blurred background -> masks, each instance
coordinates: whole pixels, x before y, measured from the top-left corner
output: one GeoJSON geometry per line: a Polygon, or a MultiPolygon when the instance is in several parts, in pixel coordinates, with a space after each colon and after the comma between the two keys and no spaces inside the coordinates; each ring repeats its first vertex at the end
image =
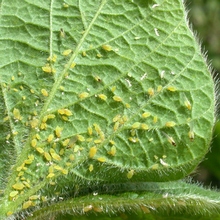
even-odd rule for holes
{"type": "Polygon", "coordinates": [[[186,0],[185,3],[189,11],[189,15],[188,17],[193,29],[202,45],[201,44],[202,51],[206,53],[208,62],[213,68],[213,74],[215,78],[216,83],[219,88],[216,93],[217,95],[216,99],[217,103],[216,114],[216,124],[213,135],[210,152],[206,156],[203,162],[199,166],[196,173],[192,174],[193,178],[203,183],[212,187],[216,187],[220,188],[220,0],[186,0]]]}

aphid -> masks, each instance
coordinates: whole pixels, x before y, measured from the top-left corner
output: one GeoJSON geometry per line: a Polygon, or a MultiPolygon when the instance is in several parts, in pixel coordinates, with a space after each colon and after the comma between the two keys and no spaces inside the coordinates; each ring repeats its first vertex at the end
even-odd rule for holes
{"type": "Polygon", "coordinates": [[[61,157],[55,152],[51,153],[50,153],[53,159],[59,161],[61,160],[61,157]]]}
{"type": "Polygon", "coordinates": [[[114,145],[109,149],[111,150],[107,153],[110,154],[108,155],[115,156],[116,152],[116,147],[114,145]]]}
{"type": "Polygon", "coordinates": [[[113,86],[111,89],[112,92],[114,93],[116,89],[116,86],[113,86]]]}
{"type": "Polygon", "coordinates": [[[12,211],[8,211],[7,214],[7,216],[10,216],[14,213],[12,211]]]}
{"type": "Polygon", "coordinates": [[[74,63],[73,61],[70,66],[70,68],[74,68],[76,65],[75,61],[74,63]]]}
{"type": "Polygon", "coordinates": [[[14,107],[13,112],[14,119],[18,120],[22,120],[23,117],[21,115],[19,109],[15,108],[14,107]]]}
{"type": "Polygon", "coordinates": [[[111,145],[115,145],[115,141],[111,140],[109,142],[111,145]]]}
{"type": "Polygon", "coordinates": [[[51,178],[55,176],[55,174],[53,173],[49,173],[47,176],[47,178],[51,178]]]}
{"type": "Polygon", "coordinates": [[[165,126],[168,127],[173,127],[177,124],[176,123],[172,121],[167,121],[169,122],[166,122],[165,126]]]}
{"type": "Polygon", "coordinates": [[[21,190],[25,187],[23,183],[19,182],[11,186],[16,190],[21,190]]]}
{"type": "Polygon", "coordinates": [[[44,151],[41,147],[37,147],[36,150],[41,154],[45,153],[44,152],[44,151]]]}
{"type": "Polygon", "coordinates": [[[174,146],[176,146],[176,144],[174,140],[171,136],[169,136],[165,133],[163,131],[163,133],[166,137],[169,143],[173,145],[174,146]]]}
{"type": "Polygon", "coordinates": [[[153,164],[151,167],[152,170],[157,170],[159,168],[159,164],[155,163],[157,164],[153,164]]]}
{"type": "Polygon", "coordinates": [[[71,137],[70,142],[69,140],[68,148],[72,148],[75,144],[78,139],[76,134],[75,136],[71,137]]]}
{"type": "Polygon", "coordinates": [[[91,136],[93,133],[92,127],[88,127],[87,130],[89,135],[91,136]]]}
{"type": "Polygon", "coordinates": [[[107,100],[107,96],[103,94],[99,94],[98,97],[103,100],[106,101],[107,100]]]}
{"type": "Polygon", "coordinates": [[[77,96],[81,99],[83,99],[88,97],[89,95],[89,93],[85,92],[81,93],[77,96]]]}
{"type": "Polygon", "coordinates": [[[48,61],[56,62],[57,57],[58,56],[54,54],[51,58],[51,56],[47,58],[47,62],[48,61]]]}
{"type": "Polygon", "coordinates": [[[94,78],[97,82],[101,82],[102,81],[100,77],[99,76],[95,76],[94,78]]]}
{"type": "Polygon", "coordinates": [[[63,168],[57,165],[56,166],[55,164],[54,169],[61,171],[63,168]]]}
{"type": "Polygon", "coordinates": [[[158,122],[158,117],[156,116],[153,117],[153,122],[154,124],[158,122]]]}
{"type": "Polygon", "coordinates": [[[61,116],[62,115],[71,116],[72,114],[72,112],[68,109],[59,109],[58,112],[61,116]]]}
{"type": "Polygon", "coordinates": [[[94,141],[95,144],[99,144],[103,141],[101,139],[97,139],[95,140],[94,141]]]}
{"type": "Polygon", "coordinates": [[[70,49],[66,49],[68,50],[64,50],[62,54],[63,56],[67,56],[73,51],[70,49]]]}
{"type": "Polygon", "coordinates": [[[102,132],[101,130],[100,134],[100,138],[103,142],[105,138],[105,136],[104,132],[102,132]]]}
{"type": "Polygon", "coordinates": [[[117,102],[122,102],[122,98],[119,96],[113,96],[113,100],[117,102]]]}
{"type": "Polygon", "coordinates": [[[167,89],[168,91],[175,92],[176,90],[176,88],[172,86],[168,86],[167,89]]]}
{"type": "Polygon", "coordinates": [[[153,96],[154,94],[154,89],[153,88],[149,88],[147,91],[149,95],[149,96],[153,96]]]}
{"type": "MultiPolygon", "coordinates": [[[[61,38],[65,38],[66,34],[65,36],[65,32],[62,27],[61,29],[60,27],[60,36],[61,38]]],[[[62,3],[65,4],[67,3],[62,3]]]]}
{"type": "Polygon", "coordinates": [[[130,132],[132,137],[134,137],[136,134],[136,129],[131,129],[131,131],[130,132]]]}
{"type": "Polygon", "coordinates": [[[127,174],[127,178],[130,179],[132,178],[134,174],[134,170],[130,170],[127,174]]]}
{"type": "Polygon", "coordinates": [[[35,200],[39,199],[39,195],[33,195],[28,198],[31,200],[35,200]]]}
{"type": "Polygon", "coordinates": [[[84,50],[82,53],[83,58],[84,57],[86,56],[86,52],[84,50]]]}
{"type": "Polygon", "coordinates": [[[29,200],[29,201],[24,202],[22,208],[25,209],[26,209],[33,205],[33,202],[29,200]]]}
{"type": "Polygon", "coordinates": [[[57,126],[55,130],[55,133],[56,137],[60,138],[61,136],[61,135],[63,128],[62,128],[58,126],[57,126]]]}
{"type": "Polygon", "coordinates": [[[121,124],[117,121],[114,125],[113,129],[115,130],[113,131],[117,131],[120,125],[121,124]]]}
{"type": "Polygon", "coordinates": [[[91,205],[87,205],[89,206],[85,206],[83,209],[83,212],[87,212],[91,210],[92,210],[93,206],[91,205]]]}
{"type": "Polygon", "coordinates": [[[11,80],[14,81],[15,79],[14,75],[13,77],[12,75],[11,80]]]}
{"type": "Polygon", "coordinates": [[[99,135],[101,133],[101,129],[99,125],[95,123],[93,125],[95,129],[95,130],[99,135]]]}
{"type": "Polygon", "coordinates": [[[47,128],[47,124],[45,123],[41,123],[40,128],[41,130],[45,130],[47,128]]]}
{"type": "Polygon", "coordinates": [[[72,154],[71,155],[70,153],[69,158],[72,162],[75,158],[76,157],[72,154]]]}
{"type": "Polygon", "coordinates": [[[136,143],[140,140],[137,138],[133,137],[129,137],[128,140],[133,143],[136,143]]]}
{"type": "Polygon", "coordinates": [[[48,144],[49,143],[54,139],[54,135],[52,134],[50,134],[47,139],[48,144]]]}
{"type": "Polygon", "coordinates": [[[43,96],[47,97],[49,95],[46,89],[41,89],[41,94],[42,92],[43,96]]]}
{"type": "Polygon", "coordinates": [[[186,97],[184,103],[187,109],[189,110],[193,109],[192,108],[191,104],[187,98],[186,97]]]}
{"type": "Polygon", "coordinates": [[[106,51],[112,51],[112,47],[109,45],[102,45],[102,48],[106,51]]]}
{"type": "Polygon", "coordinates": [[[48,152],[44,152],[44,158],[45,156],[46,160],[51,161],[51,159],[52,159],[50,154],[48,152]]]}
{"type": "Polygon", "coordinates": [[[89,171],[92,172],[94,168],[92,164],[90,164],[89,167],[89,171]]]}
{"type": "Polygon", "coordinates": [[[67,139],[63,141],[62,144],[64,147],[68,146],[68,145],[70,141],[70,139],[67,139]]]}
{"type": "Polygon", "coordinates": [[[20,192],[16,191],[13,191],[8,195],[12,198],[14,197],[20,192]]]}
{"type": "Polygon", "coordinates": [[[150,116],[152,114],[149,112],[144,112],[142,115],[143,118],[146,118],[150,116]]]}
{"type": "Polygon", "coordinates": [[[192,124],[190,124],[190,132],[189,130],[188,135],[191,141],[193,141],[195,136],[194,133],[192,124]]]}
{"type": "Polygon", "coordinates": [[[89,157],[92,158],[96,155],[97,149],[97,148],[98,147],[94,146],[90,148],[89,153],[89,157]]]}
{"type": "Polygon", "coordinates": [[[126,108],[130,108],[131,107],[129,103],[126,103],[125,106],[126,108]]]}
{"type": "Polygon", "coordinates": [[[162,89],[163,88],[162,85],[159,85],[157,88],[157,92],[160,92],[162,89]]]}
{"type": "Polygon", "coordinates": [[[144,130],[148,130],[149,128],[149,126],[147,124],[143,123],[141,125],[141,129],[144,130]]]}
{"type": "Polygon", "coordinates": [[[81,135],[77,135],[77,140],[81,142],[84,142],[85,140],[85,138],[81,135]]]}
{"type": "Polygon", "coordinates": [[[117,115],[113,118],[113,122],[117,122],[121,117],[121,115],[119,114],[117,115]]]}
{"type": "Polygon", "coordinates": [[[100,157],[96,159],[98,160],[98,161],[102,163],[106,161],[106,158],[104,157],[100,157]]]}
{"type": "Polygon", "coordinates": [[[69,174],[68,173],[68,170],[66,169],[62,169],[61,172],[65,175],[69,174]]]}
{"type": "Polygon", "coordinates": [[[133,130],[134,129],[138,129],[140,127],[141,123],[140,122],[136,122],[131,126],[133,130]]]}
{"type": "Polygon", "coordinates": [[[97,58],[101,58],[103,56],[99,53],[95,56],[97,56],[97,58]]]}
{"type": "Polygon", "coordinates": [[[23,184],[28,188],[30,188],[30,185],[27,181],[23,181],[23,184]]]}
{"type": "Polygon", "coordinates": [[[32,147],[36,147],[37,143],[37,139],[32,139],[31,141],[31,145],[32,147]]]}
{"type": "Polygon", "coordinates": [[[59,155],[62,156],[64,153],[65,152],[64,149],[62,149],[59,151],[59,155]]]}
{"type": "MultiPolygon", "coordinates": [[[[47,63],[46,65],[42,67],[42,70],[47,73],[55,73],[56,71],[53,67],[49,66],[51,65],[47,63]]],[[[31,92],[32,92],[32,91],[31,90],[31,92]]]]}

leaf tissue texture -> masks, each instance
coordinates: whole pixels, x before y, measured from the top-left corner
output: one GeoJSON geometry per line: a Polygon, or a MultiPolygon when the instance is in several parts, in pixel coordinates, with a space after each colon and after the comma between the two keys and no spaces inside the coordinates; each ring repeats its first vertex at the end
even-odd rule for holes
{"type": "Polygon", "coordinates": [[[1,4],[0,31],[0,80],[1,86],[0,155],[1,172],[0,176],[1,200],[0,214],[10,215],[21,209],[32,210],[49,201],[57,201],[58,197],[77,193],[77,189],[101,182],[112,183],[140,181],[163,181],[179,179],[190,173],[202,159],[209,147],[214,119],[214,92],[212,79],[203,57],[191,31],[188,26],[182,1],[159,0],[155,1],[137,0],[115,0],[61,1],[57,0],[45,1],[35,1],[3,0],[1,4]]]}

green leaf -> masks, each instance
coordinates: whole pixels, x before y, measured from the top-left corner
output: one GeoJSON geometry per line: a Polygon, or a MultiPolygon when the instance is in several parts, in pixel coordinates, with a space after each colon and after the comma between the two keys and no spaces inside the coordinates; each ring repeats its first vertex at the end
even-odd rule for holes
{"type": "Polygon", "coordinates": [[[214,119],[214,93],[213,82],[198,45],[188,26],[182,1],[112,1],[101,0],[64,2],[58,1],[9,1],[1,2],[0,34],[0,52],[1,62],[0,66],[1,100],[1,167],[4,167],[0,176],[2,195],[0,209],[0,217],[18,212],[22,209],[31,213],[32,209],[47,206],[48,202],[57,201],[59,197],[67,197],[75,195],[77,191],[101,183],[121,183],[141,181],[157,182],[180,179],[190,173],[203,158],[209,147],[214,119]]]}

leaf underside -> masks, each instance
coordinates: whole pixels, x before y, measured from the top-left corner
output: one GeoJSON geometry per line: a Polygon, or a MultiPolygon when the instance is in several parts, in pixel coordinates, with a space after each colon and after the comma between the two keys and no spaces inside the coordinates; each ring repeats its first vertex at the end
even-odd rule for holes
{"type": "Polygon", "coordinates": [[[1,163],[0,184],[3,204],[0,213],[10,214],[22,208],[26,210],[30,207],[41,205],[55,195],[60,196],[75,192],[82,187],[94,186],[98,183],[120,183],[140,181],[156,182],[180,179],[193,170],[207,152],[211,136],[214,117],[214,96],[212,79],[193,35],[188,27],[182,1],[113,1],[102,0],[84,1],[26,1],[10,0],[1,2],[0,39],[0,49],[1,117],[0,121],[1,163]],[[38,196],[34,201],[29,198],[33,195],[38,196]],[[11,196],[12,191],[18,191],[17,195],[11,196]]]}

